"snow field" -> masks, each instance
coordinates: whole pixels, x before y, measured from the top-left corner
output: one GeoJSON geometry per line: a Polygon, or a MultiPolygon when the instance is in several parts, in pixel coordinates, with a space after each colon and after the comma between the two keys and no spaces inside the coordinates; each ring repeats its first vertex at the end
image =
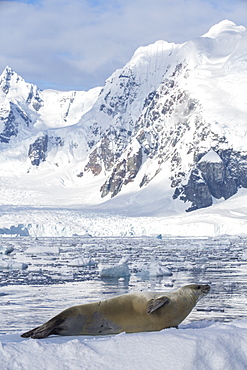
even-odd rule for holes
{"type": "Polygon", "coordinates": [[[30,370],[34,368],[41,370],[70,370],[99,370],[122,370],[126,369],[135,370],[140,368],[153,370],[160,368],[171,370],[222,370],[245,370],[247,365],[247,320],[227,324],[206,322],[186,325],[179,329],[166,329],[159,332],[128,334],[122,333],[116,336],[98,337],[52,337],[41,340],[30,339],[26,340],[21,339],[17,334],[0,336],[0,353],[2,369],[30,370]]]}

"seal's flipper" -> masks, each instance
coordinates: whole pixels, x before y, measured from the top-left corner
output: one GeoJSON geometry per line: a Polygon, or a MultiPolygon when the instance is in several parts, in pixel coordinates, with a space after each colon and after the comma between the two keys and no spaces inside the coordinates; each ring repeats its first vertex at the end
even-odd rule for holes
{"type": "Polygon", "coordinates": [[[45,338],[54,333],[54,329],[56,328],[56,325],[48,325],[48,323],[46,323],[42,325],[29,331],[22,334],[21,337],[25,338],[29,338],[30,337],[36,339],[40,339],[45,338]]]}
{"type": "Polygon", "coordinates": [[[39,328],[39,327],[36,328],[22,334],[21,337],[26,338],[27,338],[31,337],[35,330],[39,328]]]}
{"type": "Polygon", "coordinates": [[[155,311],[159,308],[166,304],[167,304],[171,301],[170,300],[168,297],[164,296],[161,297],[153,299],[148,302],[147,311],[148,315],[149,314],[155,311]]]}
{"type": "Polygon", "coordinates": [[[60,325],[65,321],[62,319],[54,321],[55,320],[51,320],[44,324],[40,326],[22,334],[21,337],[25,338],[29,338],[30,337],[34,339],[40,339],[45,338],[52,334],[59,334],[59,333],[62,328],[60,325]]]}
{"type": "Polygon", "coordinates": [[[21,337],[25,338],[29,338],[30,337],[36,339],[40,339],[48,337],[53,329],[47,328],[42,329],[42,326],[31,330],[27,332],[22,334],[21,337]]]}

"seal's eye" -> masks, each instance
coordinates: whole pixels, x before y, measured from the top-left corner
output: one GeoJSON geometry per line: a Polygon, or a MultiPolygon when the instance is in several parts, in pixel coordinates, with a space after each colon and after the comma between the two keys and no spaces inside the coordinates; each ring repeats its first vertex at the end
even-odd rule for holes
{"type": "Polygon", "coordinates": [[[197,285],[196,289],[200,290],[201,288],[201,286],[199,285],[197,285]]]}

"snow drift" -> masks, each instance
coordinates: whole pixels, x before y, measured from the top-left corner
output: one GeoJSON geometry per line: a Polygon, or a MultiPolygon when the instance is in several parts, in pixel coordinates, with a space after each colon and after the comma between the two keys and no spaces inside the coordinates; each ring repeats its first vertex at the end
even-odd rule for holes
{"type": "Polygon", "coordinates": [[[0,346],[1,365],[3,369],[23,369],[30,370],[34,368],[41,370],[51,369],[72,370],[81,369],[87,370],[100,369],[129,369],[146,368],[155,370],[161,366],[166,369],[217,370],[221,369],[236,370],[245,370],[247,365],[247,322],[243,320],[228,324],[207,322],[196,322],[183,326],[179,329],[166,329],[159,332],[128,334],[123,333],[115,336],[97,337],[52,337],[42,340],[22,340],[17,334],[0,336],[1,348],[0,346]]]}

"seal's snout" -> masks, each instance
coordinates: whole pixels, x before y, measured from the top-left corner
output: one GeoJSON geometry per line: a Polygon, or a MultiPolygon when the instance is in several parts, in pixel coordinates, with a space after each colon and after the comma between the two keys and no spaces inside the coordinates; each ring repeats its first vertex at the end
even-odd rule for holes
{"type": "Polygon", "coordinates": [[[203,285],[202,291],[204,294],[208,294],[210,290],[210,286],[208,284],[204,286],[203,285]]]}

